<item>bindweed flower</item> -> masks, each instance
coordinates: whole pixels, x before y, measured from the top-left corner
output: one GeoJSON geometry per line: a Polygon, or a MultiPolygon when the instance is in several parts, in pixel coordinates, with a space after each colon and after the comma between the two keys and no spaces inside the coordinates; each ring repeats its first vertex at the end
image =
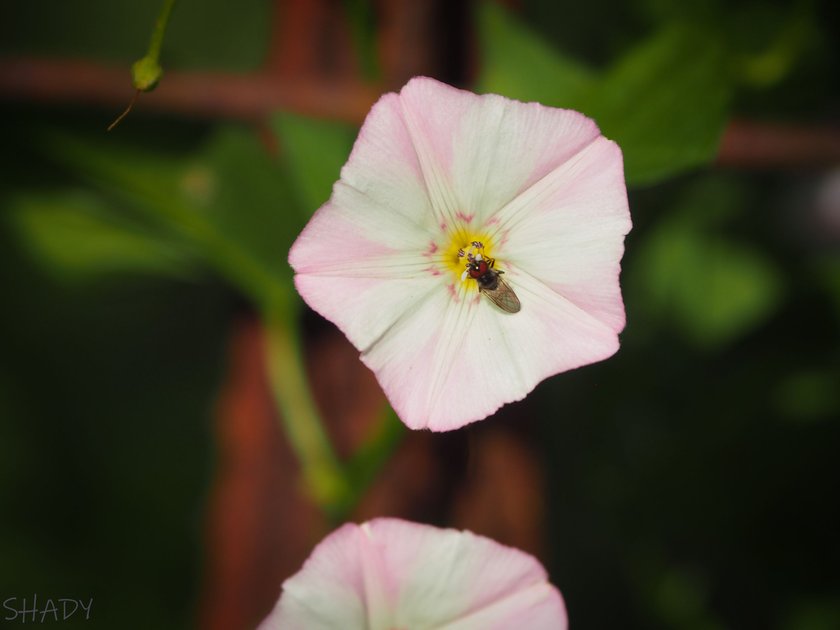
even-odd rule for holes
{"type": "Polygon", "coordinates": [[[399,93],[382,96],[369,113],[330,200],[318,210],[291,249],[289,257],[298,291],[313,309],[337,325],[361,353],[362,361],[373,371],[396,412],[409,427],[448,431],[488,416],[505,403],[521,399],[546,377],[609,357],[616,352],[625,314],[618,280],[624,237],[631,228],[620,148],[600,134],[595,122],[576,112],[517,102],[497,95],[478,96],[426,78],[414,78],[399,93]]]}
{"type": "Polygon", "coordinates": [[[381,518],[360,525],[346,524],[330,535],[317,546],[300,571],[285,582],[279,602],[259,630],[380,630],[409,629],[484,630],[518,628],[564,630],[567,626],[565,606],[559,591],[548,582],[545,570],[532,556],[471,533],[433,527],[395,519],[381,518]]]}

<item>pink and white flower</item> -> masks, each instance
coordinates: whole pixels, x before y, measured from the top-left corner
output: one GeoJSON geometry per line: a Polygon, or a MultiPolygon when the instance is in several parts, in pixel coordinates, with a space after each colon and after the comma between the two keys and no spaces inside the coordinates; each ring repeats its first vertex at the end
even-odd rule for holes
{"type": "Polygon", "coordinates": [[[397,519],[381,518],[360,525],[346,524],[330,535],[317,546],[300,571],[285,582],[279,602],[259,630],[379,630],[436,628],[450,630],[484,630],[518,628],[563,630],[568,627],[565,606],[559,591],[548,582],[545,570],[532,556],[471,533],[422,525],[397,519]]]}
{"type": "Polygon", "coordinates": [[[514,101],[497,95],[478,96],[426,78],[414,78],[397,94],[385,94],[370,111],[330,200],[318,210],[291,249],[289,257],[298,291],[313,309],[336,324],[360,351],[362,361],[373,370],[396,412],[409,427],[449,431],[487,416],[506,403],[524,398],[543,378],[606,358],[617,352],[626,317],[618,280],[624,237],[631,228],[620,148],[602,136],[594,121],[576,112],[514,101]],[[477,271],[464,274],[469,259],[495,262],[495,269],[522,305],[504,309],[481,296],[477,271]]]}

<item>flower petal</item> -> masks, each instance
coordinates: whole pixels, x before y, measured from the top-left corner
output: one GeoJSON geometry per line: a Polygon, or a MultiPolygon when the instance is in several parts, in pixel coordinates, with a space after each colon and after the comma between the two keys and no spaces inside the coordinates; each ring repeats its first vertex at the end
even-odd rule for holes
{"type": "Polygon", "coordinates": [[[358,527],[353,524],[346,524],[326,538],[318,545],[297,574],[283,583],[283,595],[272,612],[260,626],[260,630],[313,630],[339,628],[366,628],[369,614],[361,554],[362,550],[358,544],[358,527]]]}
{"type": "Polygon", "coordinates": [[[374,204],[340,182],[335,185],[334,198],[357,197],[354,203],[342,205],[332,200],[317,211],[293,245],[289,254],[289,263],[298,274],[310,274],[352,278],[391,277],[409,277],[421,275],[431,263],[419,253],[429,243],[429,237],[389,211],[379,214],[374,204]]]}
{"type": "Polygon", "coordinates": [[[510,268],[505,277],[522,302],[522,310],[515,314],[503,313],[486,299],[454,302],[441,292],[434,292],[363,354],[362,360],[373,370],[399,416],[412,428],[426,427],[435,431],[451,430],[484,418],[506,403],[522,399],[541,381],[551,375],[607,358],[618,350],[618,339],[615,330],[522,270],[510,268]],[[432,331],[428,321],[435,316],[438,322],[432,331]]]}
{"type": "MultiPolygon", "coordinates": [[[[425,129],[406,109],[399,95],[391,93],[380,98],[366,118],[347,163],[341,170],[341,182],[368,198],[373,207],[366,207],[365,212],[370,214],[371,226],[377,217],[389,222],[391,215],[405,219],[407,226],[418,225],[426,229],[438,228],[452,203],[451,185],[446,177],[440,158],[431,151],[424,136],[425,129]]],[[[339,208],[356,209],[354,204],[344,204],[333,198],[339,208]]]]}
{"type": "Polygon", "coordinates": [[[462,352],[472,321],[477,311],[476,304],[470,301],[457,301],[445,289],[432,292],[409,311],[362,353],[361,359],[375,374],[394,409],[406,425],[413,429],[428,428],[435,430],[449,430],[485,417],[500,405],[493,407],[476,395],[486,390],[477,378],[475,382],[468,378],[471,364],[469,356],[462,352]]]}
{"type": "MultiPolygon", "coordinates": [[[[298,274],[294,280],[298,291],[315,311],[335,323],[362,354],[376,347],[383,353],[394,352],[393,356],[383,357],[383,367],[391,363],[410,363],[420,373],[422,366],[416,364],[413,344],[428,338],[429,331],[444,311],[447,303],[447,293],[439,278],[434,276],[419,278],[337,278],[333,276],[298,274]],[[415,338],[399,338],[399,332],[408,330],[407,322],[415,324],[418,317],[424,318],[421,326],[414,329],[415,338]],[[395,345],[379,348],[381,340],[397,338],[395,345]]],[[[392,388],[384,388],[389,398],[397,394],[392,388]]]]}
{"type": "Polygon", "coordinates": [[[558,591],[550,584],[542,582],[521,590],[492,604],[474,611],[461,618],[440,626],[440,630],[505,630],[520,627],[523,622],[527,623],[527,628],[538,630],[565,630],[567,626],[567,617],[564,603],[558,591]]]}
{"type": "Polygon", "coordinates": [[[566,613],[560,593],[548,583],[545,571],[532,556],[471,533],[445,530],[394,519],[377,519],[359,526],[346,525],[323,541],[315,550],[300,572],[285,582],[280,601],[261,628],[328,628],[385,630],[389,628],[507,628],[515,624],[530,628],[566,628],[566,613]]]}
{"type": "Polygon", "coordinates": [[[631,228],[619,149],[601,136],[592,120],[574,112],[515,102],[495,95],[479,96],[419,77],[409,82],[398,95],[385,95],[371,111],[330,201],[320,209],[295,243],[289,256],[298,290],[312,308],[335,323],[361,352],[401,419],[410,427],[450,430],[485,417],[504,404],[524,397],[545,377],[611,356],[618,348],[617,334],[624,326],[624,310],[618,280],[624,237],[631,228]],[[519,314],[505,314],[477,294],[456,290],[450,272],[435,267],[435,252],[452,244],[440,243],[441,227],[452,220],[490,234],[499,266],[523,305],[519,314]]]}
{"type": "Polygon", "coordinates": [[[522,103],[497,95],[476,95],[424,77],[418,77],[410,81],[399,93],[405,116],[413,121],[415,145],[422,146],[423,153],[435,156],[434,163],[439,164],[452,188],[455,206],[453,212],[467,218],[476,217],[477,223],[499,210],[517,195],[576,154],[601,135],[593,120],[575,111],[546,107],[536,103],[522,103]]]}
{"type": "Polygon", "coordinates": [[[523,192],[494,217],[497,232],[503,235],[505,260],[542,281],[548,286],[618,332],[624,328],[625,318],[619,283],[620,261],[624,251],[623,238],[630,230],[631,223],[623,174],[621,150],[614,143],[601,137],[523,192]]]}
{"type": "Polygon", "coordinates": [[[565,611],[560,593],[548,583],[545,570],[532,556],[470,532],[436,528],[393,519],[378,519],[369,523],[372,543],[381,555],[383,568],[390,583],[399,585],[394,627],[403,628],[455,627],[464,628],[502,627],[499,623],[511,619],[511,613],[520,612],[517,623],[528,628],[565,628],[565,611]],[[544,614],[542,609],[553,611],[552,624],[535,625],[529,613],[544,614]],[[523,604],[516,607],[517,599],[523,604]]]}
{"type": "Polygon", "coordinates": [[[421,253],[437,235],[439,229],[432,210],[418,158],[402,117],[402,110],[397,94],[386,94],[375,104],[360,132],[347,163],[342,169],[340,181],[335,184],[330,201],[318,210],[295,242],[289,253],[289,262],[297,273],[329,273],[354,276],[354,265],[362,264],[368,269],[382,258],[401,252],[421,253]]]}

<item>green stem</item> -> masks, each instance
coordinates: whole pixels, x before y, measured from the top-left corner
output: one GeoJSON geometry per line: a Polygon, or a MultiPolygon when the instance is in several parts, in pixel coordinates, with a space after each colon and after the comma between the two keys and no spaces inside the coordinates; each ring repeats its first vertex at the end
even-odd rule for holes
{"type": "Polygon", "coordinates": [[[390,406],[387,405],[373,431],[361,447],[351,458],[346,467],[348,476],[352,484],[352,494],[348,498],[346,511],[350,510],[359,502],[382,469],[389,461],[405,435],[405,427],[390,406]]]}
{"type": "Polygon", "coordinates": [[[156,21],[146,56],[158,61],[164,36],[172,10],[176,0],[165,0],[164,5],[156,21]]]}
{"type": "Polygon", "coordinates": [[[267,318],[266,324],[268,337],[267,358],[271,385],[286,433],[301,465],[304,483],[308,492],[327,514],[337,516],[348,503],[352,494],[348,481],[332,448],[328,437],[321,423],[319,414],[310,393],[304,367],[297,328],[292,317],[275,313],[267,318]]]}
{"type": "Polygon", "coordinates": [[[125,110],[108,126],[107,130],[110,131],[120,123],[131,110],[140,92],[147,92],[152,90],[156,87],[163,75],[163,71],[159,61],[160,52],[164,36],[174,4],[176,0],[164,0],[164,4],[156,20],[146,55],[132,64],[132,83],[136,91],[125,110]]]}
{"type": "Polygon", "coordinates": [[[374,9],[370,0],[344,0],[344,6],[350,25],[350,31],[363,77],[370,82],[378,82],[381,78],[381,69],[379,64],[376,46],[375,21],[374,9]]]}
{"type": "Polygon", "coordinates": [[[140,91],[151,91],[161,79],[163,71],[159,63],[160,53],[164,35],[176,0],[164,0],[164,4],[156,20],[146,55],[133,64],[132,69],[133,86],[140,91]]]}

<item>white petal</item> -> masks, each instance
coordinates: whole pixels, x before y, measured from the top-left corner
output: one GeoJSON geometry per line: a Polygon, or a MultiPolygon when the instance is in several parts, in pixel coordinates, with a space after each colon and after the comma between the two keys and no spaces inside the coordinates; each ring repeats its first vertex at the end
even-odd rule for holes
{"type": "Polygon", "coordinates": [[[475,397],[475,390],[452,388],[452,382],[464,383],[464,370],[469,370],[469,357],[461,352],[472,320],[478,310],[477,305],[469,301],[457,301],[445,289],[430,292],[425,299],[418,303],[362,353],[362,361],[372,369],[397,414],[411,429],[430,428],[434,430],[447,430],[484,417],[494,410],[483,401],[476,407],[469,404],[475,397]]]}
{"type": "Polygon", "coordinates": [[[260,626],[260,630],[329,630],[340,628],[351,630],[365,630],[368,626],[369,612],[361,555],[363,551],[358,544],[358,526],[348,523],[326,538],[317,546],[300,571],[283,584],[283,594],[271,614],[260,626]]]}
{"type": "Polygon", "coordinates": [[[527,628],[563,628],[565,621],[565,611],[559,593],[547,583],[546,571],[533,557],[516,549],[505,547],[489,539],[466,532],[408,523],[394,519],[378,519],[370,523],[371,538],[382,557],[382,565],[389,583],[399,585],[394,624],[398,628],[434,628],[455,627],[472,628],[503,627],[500,622],[516,620],[517,624],[527,628]],[[536,613],[538,619],[545,619],[544,613],[538,609],[545,605],[554,612],[553,626],[534,625],[531,614],[536,613]],[[486,625],[476,625],[471,618],[486,625]]]}
{"type": "MultiPolygon", "coordinates": [[[[289,263],[297,273],[353,278],[390,277],[411,277],[428,274],[430,259],[422,254],[432,240],[428,235],[392,213],[382,214],[370,210],[376,206],[365,198],[354,205],[340,206],[332,200],[319,209],[296,240],[289,253],[289,263]]],[[[335,188],[334,197],[354,196],[359,194],[338,182],[335,188]]]]}
{"type": "Polygon", "coordinates": [[[396,411],[410,428],[427,427],[436,431],[451,430],[485,417],[506,403],[522,399],[542,380],[554,374],[609,357],[618,349],[617,334],[612,328],[561,296],[537,279],[518,269],[509,269],[505,277],[523,305],[517,314],[503,313],[485,298],[454,303],[444,292],[433,292],[376,341],[361,358],[373,369],[396,411]]]}
{"type": "Polygon", "coordinates": [[[411,80],[401,91],[399,96],[402,115],[423,174],[426,189],[437,224],[442,226],[451,225],[456,219],[460,210],[458,198],[453,190],[452,173],[452,156],[455,137],[454,132],[470,103],[461,96],[466,93],[431,79],[420,77],[411,80]]]}
{"type": "MultiPolygon", "coordinates": [[[[339,278],[332,276],[298,274],[295,278],[296,287],[309,306],[326,318],[333,321],[363,355],[374,348],[389,355],[383,358],[383,366],[405,364],[419,368],[413,345],[428,339],[429,333],[436,329],[450,298],[441,278],[429,275],[418,278],[339,278]],[[400,337],[400,332],[408,329],[406,322],[416,322],[418,316],[422,318],[422,326],[411,328],[413,337],[400,337]],[[396,340],[396,344],[381,345],[384,338],[396,340]]],[[[396,392],[385,387],[385,392],[391,398],[396,392]]],[[[378,374],[381,383],[383,375],[378,374]]]]}
{"type": "Polygon", "coordinates": [[[413,79],[401,90],[400,97],[406,111],[415,119],[413,126],[421,130],[412,136],[422,145],[423,153],[435,157],[429,161],[441,166],[444,181],[450,181],[454,200],[454,212],[474,219],[476,224],[499,210],[521,192],[579,152],[601,135],[592,120],[575,111],[546,107],[536,103],[522,103],[496,95],[479,96],[421,76],[413,79]]]}
{"type": "Polygon", "coordinates": [[[620,261],[624,250],[622,237],[630,231],[631,224],[623,175],[621,152],[615,144],[600,137],[578,154],[523,192],[494,217],[497,232],[503,235],[503,252],[498,253],[505,261],[541,280],[547,285],[618,332],[623,329],[625,318],[619,283],[620,261]]]}
{"type": "MultiPolygon", "coordinates": [[[[338,203],[339,207],[355,213],[375,213],[371,220],[374,225],[377,217],[389,222],[391,215],[406,219],[406,226],[417,224],[429,229],[438,225],[427,191],[426,182],[417,151],[403,115],[403,107],[397,94],[385,94],[374,106],[364,122],[348,160],[341,172],[341,182],[355,190],[370,201],[362,209],[356,208],[354,203],[338,203]]],[[[340,193],[334,189],[334,196],[340,193]]]]}
{"type": "Polygon", "coordinates": [[[440,626],[438,630],[508,630],[512,628],[526,628],[530,630],[565,630],[568,626],[565,605],[558,591],[551,584],[539,582],[499,600],[490,605],[472,612],[459,619],[440,626]]]}
{"type": "Polygon", "coordinates": [[[351,630],[365,628],[370,630],[452,628],[506,628],[518,626],[537,629],[566,627],[566,614],[560,593],[547,583],[545,570],[532,556],[471,533],[445,530],[394,519],[377,519],[359,526],[346,525],[323,541],[313,552],[301,571],[284,583],[280,601],[261,629],[291,628],[351,630]]]}

